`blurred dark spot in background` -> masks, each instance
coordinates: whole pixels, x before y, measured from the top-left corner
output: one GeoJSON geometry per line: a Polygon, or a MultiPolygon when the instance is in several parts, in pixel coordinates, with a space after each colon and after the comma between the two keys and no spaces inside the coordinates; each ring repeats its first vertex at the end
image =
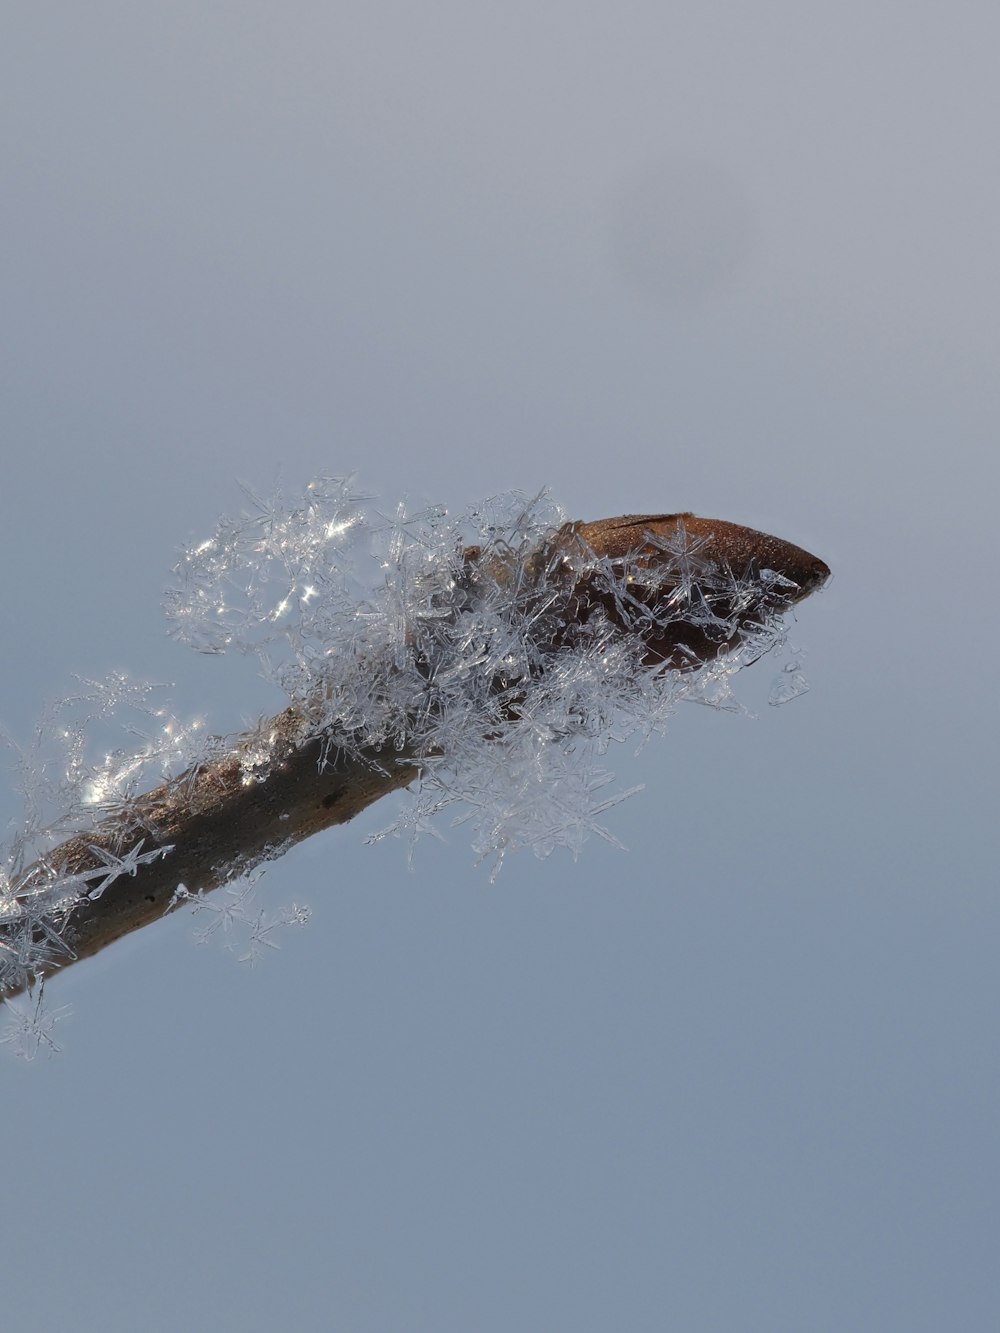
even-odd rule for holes
{"type": "Polygon", "coordinates": [[[756,219],[746,191],[734,173],[709,160],[681,158],[651,163],[623,181],[610,203],[608,223],[608,244],[612,263],[626,284],[656,304],[668,308],[696,306],[736,286],[750,265],[756,243],[756,219]]]}

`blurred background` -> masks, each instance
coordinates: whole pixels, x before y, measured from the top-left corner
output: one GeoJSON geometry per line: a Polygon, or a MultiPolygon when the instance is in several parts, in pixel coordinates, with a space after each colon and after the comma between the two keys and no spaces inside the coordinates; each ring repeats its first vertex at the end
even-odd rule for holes
{"type": "MultiPolygon", "coordinates": [[[[247,660],[200,657],[167,640],[159,602],[178,548],[246,504],[238,480],[262,492],[352,470],[391,507],[403,496],[461,508],[499,491],[544,487],[577,518],[686,509],[773,532],[826,558],[835,577],[792,626],[812,690],[781,709],[766,706],[778,663],[763,661],[737,682],[750,718],[682,708],[666,740],[611,756],[622,784],[647,787],[607,819],[627,854],[592,840],[581,859],[514,856],[492,888],[460,828],[417,848],[364,841],[395,816],[391,802],[293,852],[261,880],[261,904],[308,901],[314,919],[252,971],[216,945],[198,949],[183,913],[51,982],[49,1002],[72,1005],[52,1059],[0,1061],[7,1134],[2,1306],[5,1327],[426,1330],[432,1333],[992,1329],[1000,1318],[1000,985],[996,824],[997,634],[991,545],[998,488],[998,10],[987,3],[538,3],[31,3],[8,0],[0,45],[3,613],[1,723],[24,743],[46,704],[115,669],[169,683],[177,711],[230,732],[281,705],[247,660]]],[[[13,771],[6,772],[2,809],[17,820],[13,771]]]]}

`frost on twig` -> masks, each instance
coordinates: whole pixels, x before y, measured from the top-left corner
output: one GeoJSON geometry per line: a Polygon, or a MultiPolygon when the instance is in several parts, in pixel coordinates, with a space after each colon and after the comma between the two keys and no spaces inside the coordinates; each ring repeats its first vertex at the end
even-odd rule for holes
{"type": "MultiPolygon", "coordinates": [[[[209,894],[320,829],[344,822],[386,793],[413,783],[412,802],[389,831],[413,836],[433,827],[442,810],[470,828],[474,851],[497,871],[508,852],[526,847],[542,858],[561,846],[576,855],[590,834],[615,841],[601,819],[619,799],[604,764],[610,743],[656,733],[684,699],[729,707],[733,675],[783,640],[782,614],[826,579],[827,566],[799,548],[747,528],[683,514],[633,516],[590,523],[572,522],[544,496],[496,498],[457,518],[439,507],[383,513],[347,479],[321,479],[298,501],[251,499],[250,513],[222,521],[213,537],[183,552],[165,608],[173,635],[204,653],[252,653],[287,700],[283,711],[237,739],[205,738],[200,722],[183,725],[123,677],[93,685],[53,714],[19,763],[26,782],[25,815],[0,872],[0,989],[13,993],[189,900],[209,911],[209,894]],[[90,760],[86,738],[125,708],[139,711],[131,746],[107,744],[90,760]],[[42,754],[54,741],[61,752],[56,762],[42,754]]],[[[251,913],[242,899],[237,914],[250,931],[249,962],[273,945],[277,918],[251,913]]],[[[217,928],[225,934],[236,910],[221,900],[217,928]]]]}

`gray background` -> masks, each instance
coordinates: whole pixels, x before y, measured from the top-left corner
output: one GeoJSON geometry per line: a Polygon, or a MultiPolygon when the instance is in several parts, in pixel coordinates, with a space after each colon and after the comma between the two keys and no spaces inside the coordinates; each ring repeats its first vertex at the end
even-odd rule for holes
{"type": "Polygon", "coordinates": [[[4,1129],[3,1327],[414,1330],[988,1330],[1000,1319],[998,1170],[997,599],[992,544],[998,481],[998,16],[995,3],[422,3],[8,3],[0,37],[3,261],[2,722],[25,740],[45,703],[114,668],[173,683],[177,707],[227,731],[279,704],[246,662],[199,657],[166,640],[158,600],[176,549],[242,503],[237,477],[261,489],[353,469],[390,504],[404,493],[461,507],[496,491],[545,485],[576,516],[687,508],[776,532],[826,557],[836,578],[798,617],[813,692],[779,710],[765,707],[774,664],[747,671],[738,690],[759,721],[683,709],[665,742],[613,756],[622,783],[648,786],[610,819],[628,855],[594,841],[579,861],[516,856],[492,889],[460,830],[421,846],[412,874],[400,844],[364,845],[391,806],[302,847],[265,876],[263,901],[308,900],[315,918],[255,972],[190,941],[192,921],[176,917],[51,985],[53,1003],[72,1003],[59,1058],[0,1064],[4,1129]]]}

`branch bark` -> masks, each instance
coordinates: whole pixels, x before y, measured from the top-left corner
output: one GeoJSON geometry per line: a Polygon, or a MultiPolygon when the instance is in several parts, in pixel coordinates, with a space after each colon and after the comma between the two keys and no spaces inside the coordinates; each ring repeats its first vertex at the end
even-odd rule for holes
{"type": "MultiPolygon", "coordinates": [[[[318,736],[307,709],[290,707],[249,735],[234,739],[221,755],[136,798],[122,811],[58,845],[26,870],[17,891],[24,916],[0,924],[0,945],[11,952],[18,937],[23,948],[25,916],[31,925],[26,937],[49,961],[28,966],[8,994],[30,987],[37,975],[96,954],[116,940],[159,919],[175,905],[178,885],[194,893],[216,889],[327,827],[345,823],[375,801],[413,781],[420,769],[420,757],[409,748],[387,753],[327,732],[318,736]],[[31,915],[31,903],[40,889],[73,875],[81,893],[57,922],[31,915]],[[125,857],[127,871],[108,877],[109,864],[125,857]],[[142,858],[124,856],[142,842],[142,858]]],[[[658,606],[677,589],[662,577],[669,546],[680,530],[696,548],[699,566],[728,572],[744,591],[745,605],[729,607],[733,629],[727,638],[707,632],[696,616],[664,625],[651,616],[645,635],[646,661],[676,670],[692,669],[736,648],[761,614],[798,602],[825,581],[830,571],[822,561],[790,543],[732,523],[677,514],[628,516],[564,526],[551,541],[519,559],[515,577],[539,584],[573,580],[564,627],[545,647],[546,653],[560,653],[572,632],[599,612],[624,631],[622,604],[593,573],[595,559],[609,567],[627,566],[632,605],[658,606]]],[[[486,574],[478,548],[464,554],[472,585],[486,574]]]]}

